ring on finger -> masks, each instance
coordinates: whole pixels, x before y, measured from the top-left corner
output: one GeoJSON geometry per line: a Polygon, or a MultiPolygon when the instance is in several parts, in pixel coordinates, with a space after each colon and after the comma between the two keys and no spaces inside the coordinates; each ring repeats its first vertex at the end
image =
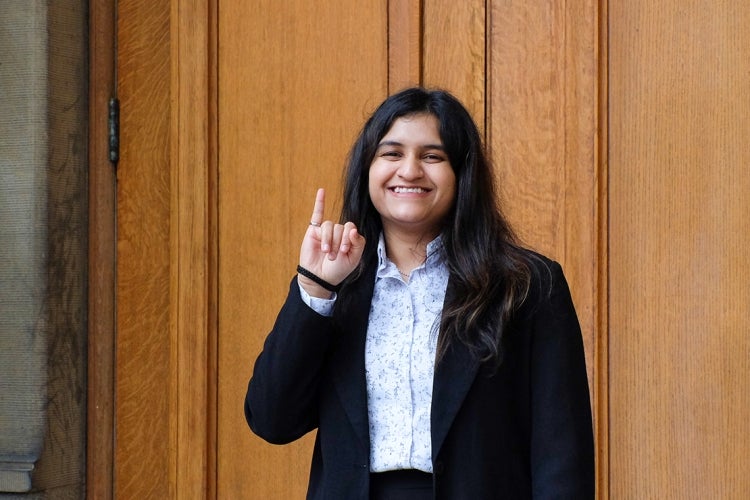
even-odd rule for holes
{"type": "Polygon", "coordinates": [[[320,227],[321,225],[321,223],[316,222],[312,221],[311,220],[310,225],[316,227],[320,227]]]}

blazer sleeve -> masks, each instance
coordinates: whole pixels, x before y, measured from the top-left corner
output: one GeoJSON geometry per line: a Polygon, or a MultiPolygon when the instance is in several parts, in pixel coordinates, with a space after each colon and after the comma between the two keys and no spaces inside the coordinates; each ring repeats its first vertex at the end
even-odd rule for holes
{"type": "Polygon", "coordinates": [[[592,420],[582,335],[566,279],[559,264],[551,262],[548,270],[540,271],[543,278],[538,305],[533,315],[533,330],[531,366],[531,464],[533,499],[594,499],[594,450],[592,420]]]}
{"type": "Polygon", "coordinates": [[[333,324],[330,318],[319,315],[302,301],[295,277],[291,283],[288,296],[278,315],[273,328],[267,337],[262,351],[256,360],[252,376],[248,385],[244,407],[245,417],[252,431],[267,441],[276,444],[285,444],[295,440],[318,426],[318,396],[326,355],[333,337],[333,324]]]}

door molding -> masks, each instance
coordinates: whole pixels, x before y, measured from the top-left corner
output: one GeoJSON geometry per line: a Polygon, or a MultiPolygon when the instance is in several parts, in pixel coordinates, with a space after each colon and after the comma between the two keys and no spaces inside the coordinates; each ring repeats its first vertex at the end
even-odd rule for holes
{"type": "Polygon", "coordinates": [[[114,51],[115,29],[115,3],[108,0],[89,0],[89,210],[88,311],[87,402],[86,497],[107,500],[113,497],[114,398],[115,283],[115,166],[109,162],[108,107],[109,99],[115,96],[115,55],[114,51]]]}
{"type": "Polygon", "coordinates": [[[173,411],[171,417],[174,421],[176,453],[170,455],[176,497],[188,496],[204,490],[209,498],[215,497],[216,454],[217,314],[217,204],[218,162],[216,113],[217,101],[217,0],[196,0],[185,2],[172,0],[171,22],[172,98],[170,138],[171,193],[170,213],[172,232],[170,243],[170,290],[174,292],[174,299],[170,301],[170,333],[174,343],[176,360],[172,373],[176,391],[173,411]]]}
{"type": "MultiPolygon", "coordinates": [[[[122,1],[90,0],[90,224],[87,497],[108,499],[160,490],[170,498],[198,495],[208,498],[216,497],[216,460],[217,204],[216,89],[217,0],[150,2],[146,10],[139,0],[122,1]],[[138,238],[137,243],[117,235],[118,191],[115,170],[108,160],[108,102],[121,89],[123,94],[123,131],[119,177],[137,176],[147,171],[157,181],[147,201],[157,203],[150,216],[169,219],[155,228],[140,219],[134,223],[149,226],[144,234],[132,229],[127,236],[138,238]],[[121,247],[140,256],[121,277],[123,263],[116,260],[121,247]],[[116,61],[114,50],[122,38],[117,25],[126,33],[129,54],[116,61]],[[165,280],[148,275],[150,266],[138,267],[151,259],[151,267],[168,266],[165,280]],[[160,298],[158,304],[136,302],[140,290],[160,298]],[[148,26],[139,27],[134,16],[151,14],[148,26]],[[159,88],[149,87],[159,75],[169,75],[159,88]],[[168,402],[148,409],[155,395],[168,402]],[[118,323],[134,319],[138,323],[119,330],[118,323]],[[151,51],[147,44],[157,42],[162,47],[151,51]],[[145,59],[132,51],[142,49],[145,44],[145,59]],[[159,435],[162,442],[154,443],[153,436],[159,435]]],[[[128,191],[126,218],[139,217],[141,208],[128,191]]]]}

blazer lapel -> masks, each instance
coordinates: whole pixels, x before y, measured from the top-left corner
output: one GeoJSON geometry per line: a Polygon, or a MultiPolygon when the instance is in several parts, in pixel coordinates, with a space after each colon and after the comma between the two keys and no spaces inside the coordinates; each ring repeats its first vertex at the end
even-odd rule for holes
{"type": "Polygon", "coordinates": [[[373,293],[375,274],[372,268],[368,267],[364,275],[356,285],[346,291],[347,297],[341,297],[334,315],[340,333],[339,346],[332,360],[332,378],[342,404],[351,423],[362,443],[365,450],[369,450],[369,431],[365,366],[365,345],[370,307],[373,293]]]}
{"type": "MultiPolygon", "coordinates": [[[[369,451],[369,424],[368,420],[365,365],[365,343],[370,307],[374,288],[375,270],[369,265],[358,284],[347,291],[347,298],[343,297],[334,314],[340,333],[339,346],[332,360],[332,379],[347,415],[364,448],[369,451]]],[[[432,440],[433,458],[437,455],[456,415],[477,374],[479,363],[466,346],[457,341],[447,352],[435,369],[431,412],[432,440]]],[[[454,291],[449,281],[446,297],[446,302],[454,291]]]]}
{"type": "MultiPolygon", "coordinates": [[[[432,454],[433,458],[437,456],[458,411],[477,374],[479,367],[479,362],[472,354],[467,346],[460,342],[454,342],[436,366],[434,375],[431,414],[432,454]]],[[[450,282],[446,294],[446,303],[454,293],[450,282]]]]}

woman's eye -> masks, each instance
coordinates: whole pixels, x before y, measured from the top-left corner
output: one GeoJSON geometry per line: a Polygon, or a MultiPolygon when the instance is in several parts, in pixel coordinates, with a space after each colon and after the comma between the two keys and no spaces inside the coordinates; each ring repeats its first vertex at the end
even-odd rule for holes
{"type": "Polygon", "coordinates": [[[443,161],[443,157],[439,155],[435,154],[428,154],[424,157],[427,161],[436,162],[443,161]]]}
{"type": "Polygon", "coordinates": [[[398,157],[401,155],[396,151],[386,151],[382,153],[382,156],[387,157],[398,157]]]}

